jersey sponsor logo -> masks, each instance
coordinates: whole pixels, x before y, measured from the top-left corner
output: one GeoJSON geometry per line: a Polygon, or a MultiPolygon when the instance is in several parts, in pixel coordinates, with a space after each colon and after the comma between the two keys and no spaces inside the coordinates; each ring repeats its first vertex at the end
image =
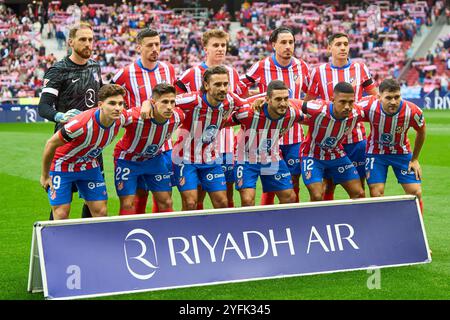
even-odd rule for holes
{"type": "Polygon", "coordinates": [[[324,142],[320,145],[323,149],[327,149],[335,147],[337,142],[337,138],[335,137],[327,137],[324,142]]]}
{"type": "Polygon", "coordinates": [[[212,143],[215,139],[217,135],[218,131],[218,127],[215,125],[209,125],[205,130],[203,134],[202,135],[202,143],[204,144],[208,144],[212,143]]]}
{"type": "Polygon", "coordinates": [[[393,138],[392,134],[388,133],[383,133],[381,136],[380,144],[385,145],[390,145],[393,140],[393,138]]]}
{"type": "Polygon", "coordinates": [[[93,158],[97,158],[101,153],[102,152],[102,148],[97,148],[95,149],[90,151],[87,155],[88,156],[93,158]]]}
{"type": "Polygon", "coordinates": [[[91,88],[87,90],[85,96],[85,103],[88,108],[91,108],[95,106],[95,97],[96,95],[94,89],[91,88]]]}
{"type": "Polygon", "coordinates": [[[158,153],[159,149],[159,145],[157,144],[152,144],[145,149],[144,154],[147,156],[153,157],[154,156],[158,153]]]}

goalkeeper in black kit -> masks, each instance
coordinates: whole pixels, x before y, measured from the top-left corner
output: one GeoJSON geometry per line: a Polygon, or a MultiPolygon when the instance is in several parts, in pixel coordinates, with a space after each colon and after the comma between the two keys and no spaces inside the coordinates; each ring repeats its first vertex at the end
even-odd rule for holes
{"type": "MultiPolygon", "coordinates": [[[[57,131],[74,116],[93,107],[97,106],[99,89],[102,85],[101,71],[98,63],[90,58],[93,50],[93,37],[94,35],[92,27],[86,23],[82,23],[69,31],[69,45],[72,53],[56,63],[46,72],[44,76],[42,92],[39,103],[39,114],[40,116],[56,123],[54,132],[57,131]]],[[[82,218],[91,217],[91,213],[86,205],[83,206],[82,218]]],[[[103,162],[101,154],[98,158],[103,174],[103,162]]],[[[77,191],[75,186],[73,186],[73,192],[77,191]]],[[[53,220],[52,213],[49,220],[53,220]]]]}

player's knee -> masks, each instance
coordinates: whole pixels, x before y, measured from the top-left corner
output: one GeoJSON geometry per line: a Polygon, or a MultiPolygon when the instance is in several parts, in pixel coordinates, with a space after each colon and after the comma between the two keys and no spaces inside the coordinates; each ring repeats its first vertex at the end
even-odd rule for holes
{"type": "Polygon", "coordinates": [[[415,196],[419,198],[420,200],[422,196],[422,192],[421,188],[416,188],[418,189],[413,189],[407,192],[407,194],[415,196]]]}
{"type": "Polygon", "coordinates": [[[214,208],[227,208],[228,206],[228,199],[225,197],[221,198],[220,198],[215,201],[214,202],[214,208]]]}
{"type": "Polygon", "coordinates": [[[105,205],[101,205],[96,207],[91,211],[93,217],[103,217],[107,216],[107,206],[105,205]]]}
{"type": "Polygon", "coordinates": [[[360,188],[356,189],[358,190],[355,190],[354,194],[352,195],[352,199],[354,199],[365,198],[365,194],[364,189],[360,188]]]}
{"type": "Polygon", "coordinates": [[[134,201],[132,200],[125,200],[127,201],[122,201],[121,204],[121,209],[126,211],[130,211],[134,209],[134,201]]]}
{"type": "Polygon", "coordinates": [[[59,220],[68,219],[69,217],[69,211],[63,208],[58,208],[53,210],[53,216],[54,220],[59,220]]]}
{"type": "Polygon", "coordinates": [[[323,194],[322,190],[314,189],[310,190],[309,189],[310,196],[310,200],[313,201],[322,201],[324,193],[323,194]]]}
{"type": "Polygon", "coordinates": [[[255,202],[255,198],[249,195],[241,195],[241,205],[244,206],[254,206],[255,202]]]}
{"type": "Polygon", "coordinates": [[[189,198],[191,199],[186,199],[183,201],[185,210],[196,210],[197,208],[197,201],[195,199],[189,198]]]}
{"type": "Polygon", "coordinates": [[[168,197],[159,201],[158,202],[158,206],[160,209],[161,210],[166,210],[172,208],[173,204],[172,198],[170,197],[168,197]]]}
{"type": "Polygon", "coordinates": [[[383,197],[384,195],[384,190],[382,189],[370,189],[370,196],[373,197],[383,197]]]}

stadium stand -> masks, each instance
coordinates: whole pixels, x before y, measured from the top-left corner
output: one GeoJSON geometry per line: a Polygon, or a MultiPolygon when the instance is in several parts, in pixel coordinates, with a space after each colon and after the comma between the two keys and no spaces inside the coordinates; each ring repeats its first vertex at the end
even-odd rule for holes
{"type": "MultiPolygon", "coordinates": [[[[203,31],[212,28],[221,28],[230,33],[230,14],[224,6],[216,12],[207,9],[169,8],[164,2],[142,0],[133,5],[121,4],[107,5],[103,4],[73,5],[63,9],[60,1],[51,1],[45,14],[42,5],[28,5],[27,10],[18,15],[5,5],[0,3],[0,79],[2,100],[10,98],[39,96],[44,71],[56,61],[55,54],[47,52],[43,39],[56,39],[59,49],[64,49],[70,26],[82,20],[90,22],[94,27],[96,39],[93,57],[100,62],[106,84],[118,69],[128,64],[136,55],[134,38],[139,30],[145,26],[153,26],[161,32],[162,47],[160,59],[172,62],[178,74],[203,60],[203,55],[200,38],[203,31]],[[43,16],[48,15],[48,21],[44,28],[43,16]]],[[[353,60],[365,61],[377,81],[391,75],[398,78],[407,58],[406,54],[415,35],[420,34],[422,25],[430,26],[445,9],[443,1],[413,1],[405,2],[373,1],[356,5],[348,5],[343,9],[336,0],[324,5],[317,1],[252,2],[245,1],[236,15],[241,25],[229,47],[229,62],[241,73],[272,50],[267,40],[272,29],[282,25],[290,26],[296,32],[296,56],[303,58],[312,67],[327,61],[327,37],[334,32],[347,32],[352,38],[350,55],[353,60]]],[[[429,58],[415,60],[405,78],[407,86],[421,85],[427,91],[442,87],[448,77],[449,49],[450,36],[446,34],[429,58]]]]}

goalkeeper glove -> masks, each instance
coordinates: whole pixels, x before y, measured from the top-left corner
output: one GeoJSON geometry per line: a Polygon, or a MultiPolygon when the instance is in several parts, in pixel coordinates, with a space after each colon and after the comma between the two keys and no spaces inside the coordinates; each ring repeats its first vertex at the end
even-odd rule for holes
{"type": "Polygon", "coordinates": [[[81,111],[77,109],[71,109],[65,113],[59,112],[55,115],[55,118],[54,118],[56,122],[65,123],[75,116],[81,113],[81,111]]]}

